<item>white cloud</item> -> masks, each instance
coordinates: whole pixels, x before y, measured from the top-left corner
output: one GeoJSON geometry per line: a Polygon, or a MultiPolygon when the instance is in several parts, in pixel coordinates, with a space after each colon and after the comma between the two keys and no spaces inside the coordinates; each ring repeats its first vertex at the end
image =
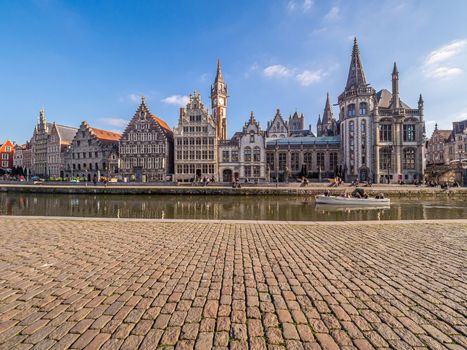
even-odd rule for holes
{"type": "Polygon", "coordinates": [[[312,7],[314,3],[312,0],[304,0],[302,6],[303,10],[306,11],[310,10],[312,7]]]}
{"type": "Polygon", "coordinates": [[[304,10],[302,11],[307,12],[311,10],[314,4],[314,0],[300,0],[302,1],[296,0],[289,0],[287,3],[287,10],[291,13],[300,10],[304,10]]]}
{"type": "Polygon", "coordinates": [[[457,76],[463,73],[463,71],[461,68],[453,67],[433,67],[431,68],[426,70],[426,76],[430,78],[449,78],[457,76]]]}
{"type": "Polygon", "coordinates": [[[427,65],[431,65],[436,64],[443,62],[452,57],[462,52],[467,46],[467,40],[456,40],[447,45],[433,51],[428,55],[425,61],[427,65]]]}
{"type": "Polygon", "coordinates": [[[292,71],[288,68],[282,65],[278,64],[279,65],[272,65],[267,67],[263,70],[263,74],[267,77],[273,77],[286,78],[291,76],[292,75],[292,71]]]}
{"type": "Polygon", "coordinates": [[[105,118],[100,118],[99,121],[104,124],[111,126],[118,127],[125,127],[128,123],[128,121],[124,119],[120,118],[116,118],[109,117],[105,118]]]}
{"type": "Polygon", "coordinates": [[[465,66],[466,57],[464,57],[467,52],[467,40],[463,39],[464,40],[456,40],[429,53],[425,59],[422,69],[426,77],[440,79],[446,79],[455,77],[461,75],[464,71],[463,65],[465,66]]]}
{"type": "Polygon", "coordinates": [[[189,96],[173,95],[162,99],[162,103],[163,102],[167,104],[174,105],[178,106],[183,107],[187,105],[189,101],[189,96]]]}
{"type": "Polygon", "coordinates": [[[324,17],[327,20],[335,20],[340,18],[340,10],[338,6],[333,6],[329,11],[324,17]]]}
{"type": "Polygon", "coordinates": [[[304,86],[308,86],[321,81],[322,79],[326,74],[321,70],[305,70],[301,73],[296,75],[296,78],[300,84],[304,86]]]}

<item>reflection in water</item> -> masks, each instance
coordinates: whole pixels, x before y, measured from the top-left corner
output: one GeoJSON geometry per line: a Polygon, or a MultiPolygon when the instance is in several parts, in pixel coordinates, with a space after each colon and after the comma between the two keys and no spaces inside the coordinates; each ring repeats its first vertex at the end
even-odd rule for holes
{"type": "Polygon", "coordinates": [[[466,201],[445,200],[421,201],[414,202],[393,200],[390,207],[380,208],[343,208],[332,206],[315,205],[313,198],[304,196],[213,196],[115,195],[65,195],[0,193],[0,215],[72,216],[79,217],[151,218],[180,219],[212,219],[245,220],[329,221],[342,220],[398,220],[421,219],[446,219],[467,218],[467,205],[466,201]]]}

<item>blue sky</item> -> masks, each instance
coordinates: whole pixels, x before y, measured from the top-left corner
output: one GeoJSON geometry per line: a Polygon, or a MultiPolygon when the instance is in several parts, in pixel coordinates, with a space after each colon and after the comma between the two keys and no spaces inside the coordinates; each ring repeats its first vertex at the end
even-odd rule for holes
{"type": "Polygon", "coordinates": [[[40,110],[44,107],[47,120],[78,127],[84,119],[94,126],[110,130],[122,130],[126,122],[132,117],[142,95],[146,96],[151,111],[173,126],[177,123],[179,105],[192,90],[200,91],[205,104],[209,106],[209,87],[214,78],[217,58],[221,59],[224,75],[229,87],[228,123],[229,135],[240,129],[252,110],[264,129],[278,107],[286,117],[296,110],[305,114],[306,121],[314,130],[318,114],[322,113],[327,91],[335,104],[346,82],[353,37],[358,37],[366,77],[375,89],[389,88],[393,62],[397,61],[400,74],[401,99],[415,108],[420,92],[424,97],[428,136],[437,120],[440,128],[450,128],[452,121],[467,119],[467,26],[465,20],[467,1],[416,0],[342,1],[296,0],[176,1],[56,1],[50,0],[18,1],[0,0],[0,98],[1,114],[0,141],[8,138],[21,143],[30,138],[40,110]]]}

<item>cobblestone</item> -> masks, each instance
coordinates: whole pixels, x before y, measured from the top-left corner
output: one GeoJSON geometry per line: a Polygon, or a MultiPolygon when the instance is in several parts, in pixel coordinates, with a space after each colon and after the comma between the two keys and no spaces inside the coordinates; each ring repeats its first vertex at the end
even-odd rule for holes
{"type": "Polygon", "coordinates": [[[368,349],[390,347],[403,349],[418,348],[464,348],[467,344],[467,287],[465,269],[467,245],[467,223],[443,223],[327,224],[305,225],[298,224],[179,222],[175,223],[87,220],[63,220],[0,218],[0,349],[21,348],[152,349],[159,347],[178,349],[368,349]]]}

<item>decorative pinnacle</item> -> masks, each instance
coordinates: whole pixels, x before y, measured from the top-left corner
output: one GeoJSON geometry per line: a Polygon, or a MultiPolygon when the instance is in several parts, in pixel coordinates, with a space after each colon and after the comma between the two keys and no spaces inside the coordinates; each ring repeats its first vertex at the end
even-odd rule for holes
{"type": "Polygon", "coordinates": [[[392,74],[394,75],[398,75],[399,72],[398,71],[397,66],[395,61],[394,64],[394,65],[392,74]]]}

